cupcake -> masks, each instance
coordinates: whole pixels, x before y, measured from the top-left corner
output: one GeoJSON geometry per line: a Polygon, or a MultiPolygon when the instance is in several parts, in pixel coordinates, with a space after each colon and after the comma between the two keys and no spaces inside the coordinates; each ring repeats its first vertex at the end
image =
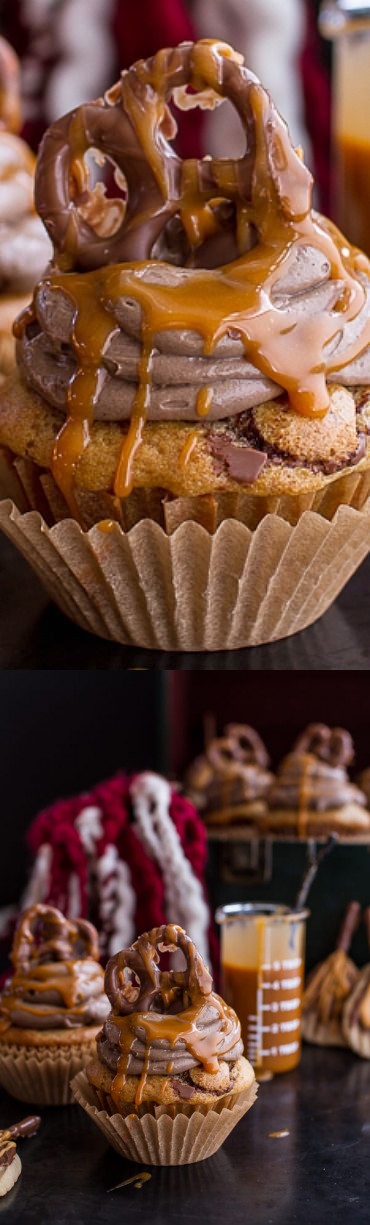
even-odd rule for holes
{"type": "Polygon", "coordinates": [[[179,925],[167,924],[139,937],[129,949],[124,949],[108,962],[105,975],[105,988],[112,1007],[97,1041],[97,1054],[74,1079],[72,1087],[78,1101],[118,1151],[130,1159],[151,1164],[176,1165],[197,1161],[215,1153],[234,1126],[255,1101],[256,1083],[252,1067],[244,1057],[239,1021],[235,1013],[212,989],[211,976],[194,944],[179,925]]]}
{"type": "Polygon", "coordinates": [[[55,908],[40,904],[25,910],[17,927],[11,957],[14,969],[13,977],[6,981],[0,1001],[0,1084],[13,1096],[20,1100],[45,1104],[63,1104],[74,1100],[70,1092],[70,1079],[89,1059],[94,1041],[109,1010],[109,1004],[104,992],[104,974],[100,965],[97,933],[92,924],[82,919],[69,921],[55,908]]]}
{"type": "Polygon", "coordinates": [[[370,832],[370,816],[366,809],[366,798],[359,788],[350,782],[346,768],[352,760],[354,754],[352,738],[348,732],[339,728],[332,729],[322,724],[313,724],[308,727],[298,739],[292,751],[283,759],[268,795],[268,810],[266,816],[260,819],[264,829],[272,832],[291,833],[300,837],[327,835],[333,832],[349,836],[370,832]]]}
{"type": "Polygon", "coordinates": [[[6,40],[0,38],[0,381],[15,367],[15,345],[12,329],[14,319],[29,302],[29,293],[44,271],[52,252],[51,244],[34,207],[34,181],[35,159],[25,142],[16,135],[20,125],[19,70],[17,58],[6,40]]]}
{"type": "Polygon", "coordinates": [[[0,443],[3,448],[2,489],[17,505],[0,507],[0,520],[62,607],[87,628],[118,641],[168,649],[221,649],[272,640],[308,625],[328,606],[369,549],[367,502],[370,490],[370,263],[328,220],[311,210],[312,178],[267,92],[228,44],[201,39],[139,61],[101,98],[66,115],[50,128],[41,143],[36,178],[36,204],[54,245],[53,266],[37,285],[31,305],[16,324],[18,372],[6,383],[0,398],[0,443]],[[177,126],[168,105],[172,95],[178,107],[214,106],[228,97],[237,109],[246,134],[246,152],[239,161],[207,159],[181,162],[171,144],[177,126]],[[91,149],[114,166],[116,199],[106,195],[102,181],[91,188],[84,156],[91,149]],[[30,506],[40,511],[44,523],[16,514],[30,506]]]}
{"type": "Polygon", "coordinates": [[[345,1006],[360,978],[358,969],[348,954],[354,933],[359,923],[361,908],[357,901],[348,903],[334,952],[312,971],[305,988],[302,1001],[302,1036],[308,1042],[324,1046],[346,1046],[346,1040],[343,1030],[343,1014],[345,1006]]]}
{"type": "Polygon", "coordinates": [[[214,737],[206,747],[203,754],[192,763],[185,776],[185,792],[202,816],[207,825],[231,825],[236,822],[253,823],[265,812],[267,793],[273,781],[273,775],[268,771],[269,758],[264,745],[257,732],[247,725],[229,725],[225,728],[223,737],[214,737]]]}
{"type": "Polygon", "coordinates": [[[370,809],[370,768],[365,768],[358,776],[356,781],[359,787],[365,796],[366,798],[368,808],[370,809]]]}

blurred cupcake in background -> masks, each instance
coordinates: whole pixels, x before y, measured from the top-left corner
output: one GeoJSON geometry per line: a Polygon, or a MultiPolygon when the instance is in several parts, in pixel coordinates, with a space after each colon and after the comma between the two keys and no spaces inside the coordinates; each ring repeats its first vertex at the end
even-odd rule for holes
{"type": "Polygon", "coordinates": [[[14,319],[28,303],[30,291],[43,273],[52,253],[51,244],[34,206],[34,176],[36,160],[28,146],[17,134],[21,125],[19,66],[16,55],[6,41],[0,37],[0,380],[15,366],[15,343],[12,331],[14,319]]]}
{"type": "Polygon", "coordinates": [[[211,739],[204,751],[190,766],[185,775],[185,791],[200,813],[207,825],[232,825],[236,823],[254,824],[266,812],[266,797],[274,777],[268,769],[269,759],[266,749],[258,733],[248,725],[233,724],[225,726],[224,736],[211,739]]]}
{"type": "Polygon", "coordinates": [[[364,794],[366,798],[368,808],[370,809],[370,766],[358,774],[356,781],[359,788],[364,794]]]}
{"type": "Polygon", "coordinates": [[[366,809],[366,798],[363,792],[349,780],[347,766],[351,764],[354,754],[352,739],[348,731],[340,728],[330,728],[322,724],[312,724],[299,737],[291,752],[281,762],[269,793],[267,815],[261,819],[263,828],[270,831],[288,833],[301,837],[326,835],[334,832],[348,836],[370,832],[370,816],[366,809]]]}
{"type": "Polygon", "coordinates": [[[38,904],[23,912],[16,930],[11,957],[15,973],[5,983],[0,1000],[0,1084],[13,1096],[23,1101],[47,1104],[63,1104],[73,1101],[70,1090],[70,1078],[84,1066],[92,1051],[92,1045],[109,1010],[109,1004],[104,992],[104,973],[99,961],[98,939],[96,929],[86,920],[69,921],[55,907],[38,904]]]}

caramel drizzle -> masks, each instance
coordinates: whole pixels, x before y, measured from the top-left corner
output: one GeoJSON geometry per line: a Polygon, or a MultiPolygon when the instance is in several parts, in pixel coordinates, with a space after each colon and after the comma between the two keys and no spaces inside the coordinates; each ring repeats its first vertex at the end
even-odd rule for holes
{"type": "MultiPolygon", "coordinates": [[[[118,1104],[120,1095],[127,1076],[130,1056],[137,1029],[144,1030],[145,1036],[145,1053],[143,1070],[139,1080],[135,1101],[136,1106],[141,1104],[148,1075],[151,1043],[160,1039],[166,1041],[173,1050],[178,1043],[184,1043],[187,1049],[196,1062],[201,1064],[206,1072],[214,1074],[219,1070],[218,1058],[224,1058],[240,1039],[240,1024],[235,1025],[235,1013],[215,992],[205,996],[200,993],[198,1001],[190,1007],[178,1014],[170,1015],[152,1012],[145,1013],[135,1012],[123,1017],[114,1015],[114,1023],[119,1030],[119,1043],[121,1052],[116,1073],[110,1092],[113,1100],[118,1104]],[[220,1020],[220,1028],[215,1032],[208,1033],[197,1028],[200,1013],[206,1004],[216,1009],[220,1020]],[[224,1046],[220,1055],[220,1048],[225,1038],[229,1039],[224,1046]]],[[[170,1054],[166,1075],[170,1075],[173,1066],[170,1054]]]]}
{"type": "Polygon", "coordinates": [[[20,1008],[30,1016],[30,1021],[44,1015],[50,1015],[51,1011],[59,1012],[61,1007],[67,1018],[70,1013],[84,1013],[90,998],[81,995],[83,982],[90,982],[92,988],[98,983],[103,993],[103,970],[95,961],[86,958],[81,961],[69,961],[60,966],[56,963],[47,963],[34,967],[28,975],[18,971],[4,988],[1,999],[2,1008],[7,1016],[2,1023],[4,1029],[11,1023],[10,1016],[13,1011],[20,1008]],[[43,1009],[41,1000],[37,999],[33,1002],[23,997],[33,993],[38,996],[51,991],[56,992],[60,998],[61,1004],[48,1005],[43,1009]]]}
{"type": "MultiPolygon", "coordinates": [[[[240,1024],[234,1010],[212,991],[210,975],[194,945],[177,924],[166,924],[138,938],[130,950],[124,950],[108,963],[105,979],[106,990],[112,1004],[110,1019],[118,1031],[120,1054],[116,1073],[110,1091],[113,1100],[118,1105],[129,1069],[130,1058],[135,1041],[140,1033],[140,1043],[144,1032],[145,1048],[142,1072],[138,1080],[135,1103],[141,1105],[148,1076],[152,1044],[166,1042],[168,1049],[166,1074],[170,1077],[174,1069],[173,1053],[178,1045],[186,1047],[196,1064],[201,1064],[207,1073],[216,1074],[219,1069],[219,1062],[240,1040],[240,1024]],[[141,974],[144,969],[144,978],[153,984],[154,998],[160,993],[163,1009],[169,1009],[180,997],[184,1006],[181,1011],[174,1013],[138,1010],[120,1012],[126,1003],[125,989],[122,997],[119,983],[125,969],[131,969],[141,983],[141,974]],[[178,974],[172,971],[159,971],[157,950],[174,952],[178,946],[183,951],[188,969],[178,974]],[[211,1008],[216,1015],[208,1030],[199,1026],[200,1016],[205,1007],[211,1008]],[[133,955],[138,956],[138,961],[133,960],[133,955]]],[[[136,999],[148,998],[146,986],[143,997],[139,991],[136,999]]]]}
{"type": "MultiPolygon", "coordinates": [[[[365,256],[350,247],[331,223],[311,211],[307,197],[307,185],[299,180],[298,159],[283,128],[275,133],[274,159],[279,168],[280,191],[287,193],[281,199],[270,166],[266,129],[270,102],[258,84],[250,86],[249,99],[255,132],[255,159],[250,202],[237,200],[237,226],[240,242],[251,224],[257,229],[259,244],[228,265],[208,271],[195,271],[192,279],[174,286],[145,283],[142,272],[153,267],[153,261],[113,265],[82,274],[55,272],[45,279],[48,286],[69,295],[74,307],[72,345],[78,362],[68,390],[67,419],[56,439],[52,460],[52,472],[73,514],[78,516],[73,489],[77,467],[89,442],[94,406],[104,374],[103,353],[117,326],[112,314],[112,304],[122,296],[132,296],[142,308],[142,349],[137,390],[130,425],[123,442],[114,483],[115,497],[127,497],[135,483],[135,466],[150,399],[152,346],[159,330],[189,329],[203,336],[203,353],[211,356],[219,340],[230,330],[238,333],[244,345],[246,358],[264,375],[275,380],[288,394],[292,409],[304,416],[320,419],[326,414],[330,403],[325,374],[339,370],[370,344],[370,319],[365,319],[361,334],[341,355],[325,359],[325,347],[342,329],[343,325],[355,319],[365,304],[365,291],[358,275],[361,271],[369,275],[369,264],[365,256]],[[344,282],[333,309],[308,319],[293,312],[276,307],[272,298],[298,247],[309,245],[319,249],[328,259],[331,279],[344,282]]],[[[148,105],[148,80],[143,71],[143,97],[138,97],[130,84],[130,74],[123,75],[123,101],[162,191],[165,209],[170,188],[167,165],[156,144],[155,131],[163,99],[148,105]]],[[[195,177],[196,162],[185,164],[182,173],[183,194],[177,206],[189,237],[196,244],[213,230],[214,216],[195,177]]],[[[235,164],[217,162],[217,183],[231,200],[237,193],[235,164]]],[[[89,143],[85,132],[77,131],[77,153],[72,168],[79,188],[86,186],[82,154],[89,143]]],[[[197,44],[192,80],[202,82],[202,59],[210,48],[197,44]]],[[[206,388],[199,393],[198,414],[205,418],[211,402],[206,388]]],[[[161,75],[161,55],[156,57],[151,84],[155,89],[155,72],[161,75]]],[[[214,58],[214,89],[218,87],[217,54],[214,58]]],[[[65,246],[72,248],[70,233],[65,246]]],[[[17,333],[26,325],[22,320],[17,333]]]]}

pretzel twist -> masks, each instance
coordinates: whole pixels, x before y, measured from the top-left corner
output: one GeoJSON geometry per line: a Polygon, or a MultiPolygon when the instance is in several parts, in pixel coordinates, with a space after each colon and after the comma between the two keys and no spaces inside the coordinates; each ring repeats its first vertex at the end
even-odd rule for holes
{"type": "Polygon", "coordinates": [[[39,904],[26,910],[20,920],[16,933],[11,956],[15,969],[26,972],[35,964],[53,961],[66,961],[88,957],[99,960],[98,936],[94,926],[86,920],[78,919],[72,922],[66,919],[59,910],[51,906],[39,904]]]}
{"type": "Polygon", "coordinates": [[[130,948],[122,950],[109,960],[105,973],[105,991],[111,1003],[113,1012],[121,1016],[134,1012],[160,1011],[164,1007],[166,1011],[180,1007],[186,1007],[199,1000],[199,994],[208,995],[212,989],[211,976],[194,944],[182,929],[176,925],[170,924],[160,926],[139,937],[130,948]],[[182,971],[160,969],[160,952],[173,952],[180,948],[186,960],[186,968],[182,971]]]}
{"type": "Polygon", "coordinates": [[[207,750],[208,760],[215,769],[223,774],[232,776],[246,765],[257,764],[264,768],[268,765],[268,755],[260,738],[255,730],[247,725],[232,724],[225,727],[225,736],[214,739],[210,744],[207,750]]]}
{"type": "Polygon", "coordinates": [[[80,107],[61,118],[47,130],[40,147],[35,188],[36,205],[57,251],[69,258],[70,266],[88,270],[107,264],[149,259],[154,245],[171,219],[178,214],[185,223],[193,202],[200,232],[189,237],[190,246],[198,249],[195,265],[199,267],[212,239],[204,239],[202,220],[209,218],[211,200],[213,204],[213,235],[220,221],[229,233],[229,260],[242,253],[236,237],[235,209],[227,208],[224,218],[221,204],[251,204],[257,127],[262,119],[255,92],[263,103],[263,123],[266,133],[273,117],[275,132],[269,151],[272,176],[284,210],[289,217],[303,216],[310,204],[312,177],[290,145],[288,158],[278,154],[289,145],[286,126],[255,76],[242,66],[240,57],[226,44],[201,40],[195,44],[185,43],[134,64],[103,97],[80,107]],[[240,117],[246,137],[246,153],[239,159],[180,160],[169,143],[177,129],[168,106],[169,98],[189,85],[198,92],[200,105],[207,96],[230,99],[240,117]],[[98,234],[85,207],[90,202],[84,156],[92,148],[116,164],[127,185],[127,200],[115,233],[98,234]],[[293,165],[294,192],[290,191],[293,165]]]}
{"type": "Polygon", "coordinates": [[[312,724],[303,732],[294,745],[294,752],[302,752],[311,753],[320,760],[332,766],[348,766],[353,759],[354,754],[352,738],[349,732],[341,728],[330,728],[323,724],[312,724]]]}

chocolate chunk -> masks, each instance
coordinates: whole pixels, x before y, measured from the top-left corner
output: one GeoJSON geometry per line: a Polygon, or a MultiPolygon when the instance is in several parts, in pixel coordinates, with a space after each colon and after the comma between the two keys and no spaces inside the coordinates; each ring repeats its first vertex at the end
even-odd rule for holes
{"type": "Polygon", "coordinates": [[[194,1087],[190,1086],[189,1084],[184,1081],[172,1079],[172,1085],[175,1090],[182,1099],[186,1099],[191,1098],[195,1091],[194,1087]]]}
{"type": "Polygon", "coordinates": [[[226,468],[228,475],[242,485],[248,485],[256,480],[267,461],[267,454],[246,446],[236,446],[224,435],[214,435],[210,436],[209,443],[212,454],[221,464],[221,470],[226,468]]]}

